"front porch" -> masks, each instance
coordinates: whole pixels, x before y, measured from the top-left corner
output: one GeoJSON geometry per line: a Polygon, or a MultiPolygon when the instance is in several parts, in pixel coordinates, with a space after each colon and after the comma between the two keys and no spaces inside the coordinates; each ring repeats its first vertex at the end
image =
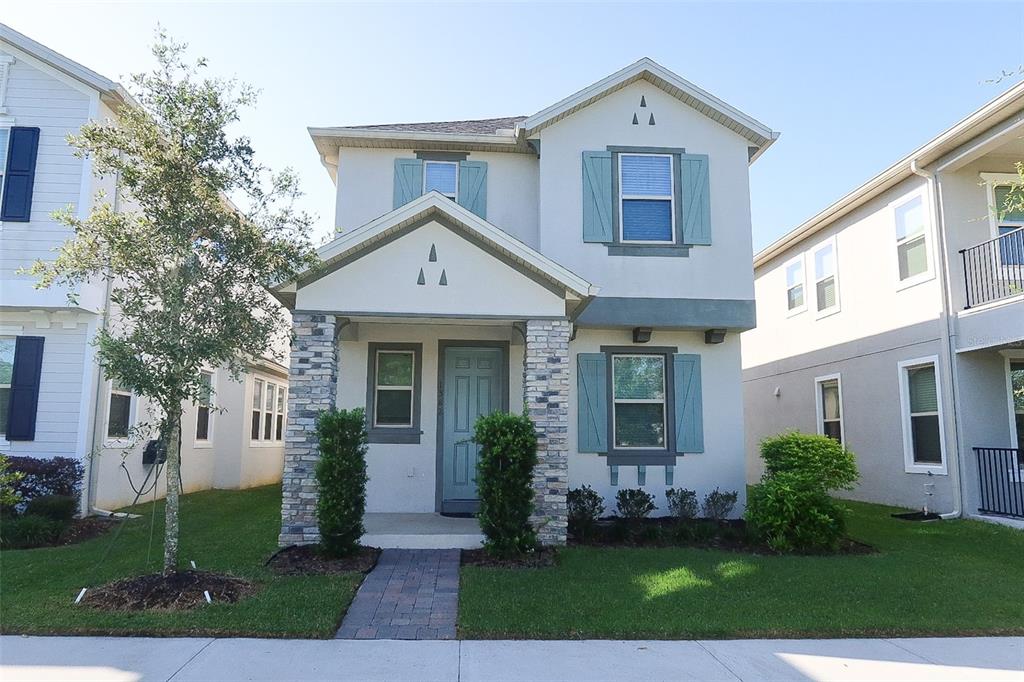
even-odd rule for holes
{"type": "Polygon", "coordinates": [[[416,549],[472,549],[481,547],[484,540],[479,524],[474,517],[452,517],[434,513],[378,513],[366,513],[364,519],[365,533],[361,541],[363,545],[383,548],[416,549]]]}

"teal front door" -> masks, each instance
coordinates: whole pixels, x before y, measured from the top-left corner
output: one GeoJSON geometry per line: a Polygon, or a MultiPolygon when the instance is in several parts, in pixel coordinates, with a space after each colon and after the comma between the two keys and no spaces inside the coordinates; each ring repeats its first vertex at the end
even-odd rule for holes
{"type": "Polygon", "coordinates": [[[479,416],[503,409],[502,395],[505,389],[503,352],[502,348],[446,347],[444,351],[442,434],[442,512],[453,513],[475,512],[479,506],[476,483],[476,467],[480,447],[471,441],[475,422],[479,416]]]}

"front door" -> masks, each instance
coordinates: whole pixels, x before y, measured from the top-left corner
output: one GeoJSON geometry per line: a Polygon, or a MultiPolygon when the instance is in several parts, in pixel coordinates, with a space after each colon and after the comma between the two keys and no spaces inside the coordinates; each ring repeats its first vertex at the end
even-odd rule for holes
{"type": "Polygon", "coordinates": [[[444,363],[442,412],[442,512],[453,513],[475,512],[479,506],[476,484],[476,466],[480,447],[471,441],[475,422],[478,416],[485,415],[503,408],[502,397],[505,386],[503,375],[503,352],[501,348],[447,347],[444,351],[444,363]]]}

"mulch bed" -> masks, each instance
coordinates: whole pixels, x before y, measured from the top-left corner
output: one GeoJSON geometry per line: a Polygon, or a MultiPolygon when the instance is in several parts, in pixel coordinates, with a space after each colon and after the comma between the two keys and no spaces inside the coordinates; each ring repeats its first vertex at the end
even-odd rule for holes
{"type": "Polygon", "coordinates": [[[186,570],[167,575],[153,574],[119,580],[101,587],[88,590],[81,603],[97,609],[116,611],[165,610],[184,610],[207,605],[203,591],[209,591],[213,603],[234,603],[255,592],[256,588],[253,584],[243,579],[227,575],[195,570],[186,570]]]}
{"type": "Polygon", "coordinates": [[[357,553],[350,557],[336,558],[327,557],[322,554],[319,545],[294,545],[284,548],[272,555],[266,562],[273,572],[279,575],[331,575],[356,572],[367,573],[375,567],[381,550],[374,547],[361,547],[357,553]]]}
{"type": "Polygon", "coordinates": [[[79,519],[73,519],[69,525],[61,534],[56,543],[58,546],[75,544],[98,537],[115,528],[118,521],[110,518],[93,516],[79,519]]]}
{"type": "Polygon", "coordinates": [[[554,566],[557,562],[557,549],[550,547],[542,547],[533,552],[513,557],[501,558],[490,555],[483,549],[465,549],[461,551],[461,565],[495,568],[542,568],[554,566]]]}

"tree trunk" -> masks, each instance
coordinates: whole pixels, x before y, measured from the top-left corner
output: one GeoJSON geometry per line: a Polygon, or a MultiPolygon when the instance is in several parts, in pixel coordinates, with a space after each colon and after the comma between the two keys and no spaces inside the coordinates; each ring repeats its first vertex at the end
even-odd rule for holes
{"type": "Polygon", "coordinates": [[[165,538],[163,574],[167,575],[177,570],[178,558],[179,517],[180,473],[181,460],[180,441],[180,424],[181,416],[180,412],[169,418],[170,426],[167,433],[166,451],[167,455],[166,464],[166,474],[167,480],[165,506],[165,538]]]}

